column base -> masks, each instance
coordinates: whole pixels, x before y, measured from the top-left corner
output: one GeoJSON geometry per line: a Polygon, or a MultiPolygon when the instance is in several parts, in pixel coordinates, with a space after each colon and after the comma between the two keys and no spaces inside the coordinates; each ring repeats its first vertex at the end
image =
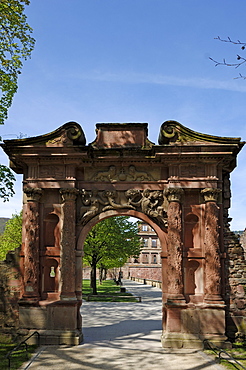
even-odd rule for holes
{"type": "MultiPolygon", "coordinates": [[[[83,340],[83,336],[82,331],[76,330],[38,330],[39,336],[36,334],[31,337],[28,341],[28,344],[33,345],[70,345],[72,346],[81,344],[83,340]]],[[[26,338],[35,332],[35,330],[22,330],[18,333],[23,337],[24,340],[26,338]]]]}
{"type": "Polygon", "coordinates": [[[222,335],[198,335],[187,333],[164,333],[161,337],[162,348],[181,349],[181,348],[186,349],[198,349],[203,350],[201,349],[207,348],[206,339],[213,344],[221,348],[231,348],[232,346],[231,342],[229,342],[226,336],[222,335]]]}
{"type": "Polygon", "coordinates": [[[185,298],[183,294],[168,294],[166,303],[164,304],[170,307],[171,306],[187,306],[185,298]]]}

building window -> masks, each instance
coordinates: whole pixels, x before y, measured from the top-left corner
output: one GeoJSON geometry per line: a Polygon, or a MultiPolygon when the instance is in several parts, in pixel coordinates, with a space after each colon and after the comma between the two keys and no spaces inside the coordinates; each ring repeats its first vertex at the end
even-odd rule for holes
{"type": "Polygon", "coordinates": [[[147,247],[148,245],[148,239],[144,239],[144,246],[147,247]]]}
{"type": "Polygon", "coordinates": [[[152,239],[152,248],[156,248],[157,246],[157,239],[152,239]]]}
{"type": "Polygon", "coordinates": [[[149,263],[148,257],[149,259],[149,254],[147,253],[143,253],[142,256],[142,263],[147,264],[149,263]]]}
{"type": "Polygon", "coordinates": [[[148,225],[142,225],[142,231],[148,231],[148,225]]]}
{"type": "Polygon", "coordinates": [[[157,256],[156,255],[152,255],[152,263],[155,264],[157,263],[157,256]]]}

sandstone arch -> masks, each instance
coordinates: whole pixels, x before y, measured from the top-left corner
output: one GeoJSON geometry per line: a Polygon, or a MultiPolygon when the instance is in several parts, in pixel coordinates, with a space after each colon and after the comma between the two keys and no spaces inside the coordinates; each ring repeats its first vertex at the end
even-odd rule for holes
{"type": "Polygon", "coordinates": [[[225,272],[225,266],[228,259],[225,248],[225,234],[228,230],[228,209],[230,205],[229,173],[235,168],[236,156],[244,144],[239,138],[225,138],[197,133],[174,121],[166,121],[161,126],[158,146],[148,140],[147,123],[109,124],[97,124],[97,138],[87,146],[82,128],[75,122],[67,123],[51,133],[32,138],[5,141],[2,147],[11,160],[11,167],[18,173],[23,173],[24,202],[23,207],[23,241],[20,256],[20,265],[23,277],[23,293],[19,301],[20,327],[27,330],[40,330],[44,344],[78,344],[82,338],[80,310],[81,300],[81,262],[83,241],[91,227],[103,218],[115,215],[129,215],[145,220],[155,229],[162,244],[163,286],[163,328],[162,343],[164,347],[192,347],[201,346],[202,339],[209,338],[220,344],[226,340],[225,302],[228,277],[225,272]]]}

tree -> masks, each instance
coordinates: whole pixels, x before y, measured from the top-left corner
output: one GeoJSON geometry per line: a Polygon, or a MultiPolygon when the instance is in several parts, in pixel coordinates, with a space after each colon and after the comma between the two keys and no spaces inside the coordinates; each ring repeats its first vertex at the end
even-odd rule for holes
{"type": "MultiPolygon", "coordinates": [[[[220,65],[231,67],[238,68],[242,66],[242,65],[246,63],[246,58],[241,55],[237,54],[236,55],[236,61],[234,62],[228,63],[224,57],[223,61],[219,62],[214,59],[210,57],[209,59],[213,61],[215,64],[215,66],[222,66],[220,65]]],[[[229,43],[234,45],[238,45],[242,51],[244,51],[246,47],[246,43],[239,40],[235,41],[231,40],[230,36],[226,39],[222,39],[218,36],[216,39],[222,42],[229,43]]],[[[239,76],[234,79],[236,79],[241,78],[246,79],[246,76],[245,76],[240,73],[239,72],[239,76]]]]}
{"type": "Polygon", "coordinates": [[[23,65],[22,60],[26,60],[29,58],[34,47],[35,41],[33,37],[31,37],[32,29],[27,22],[27,18],[24,13],[25,5],[29,5],[30,1],[28,0],[1,0],[0,3],[0,87],[1,91],[0,106],[0,124],[3,124],[7,117],[7,113],[12,103],[14,94],[17,92],[18,84],[17,86],[18,77],[21,71],[23,65]]]}
{"type": "Polygon", "coordinates": [[[14,191],[14,184],[15,178],[11,170],[7,167],[3,165],[0,165],[0,198],[4,198],[3,199],[4,202],[9,200],[9,198],[13,196],[15,192],[14,191]]]}
{"type": "Polygon", "coordinates": [[[133,256],[139,256],[141,245],[140,239],[137,234],[138,230],[137,224],[128,221],[128,217],[122,216],[118,217],[112,217],[104,220],[95,225],[88,234],[84,244],[84,263],[90,265],[91,269],[91,285],[93,289],[93,294],[97,294],[96,279],[96,269],[100,267],[106,268],[121,267],[127,262],[128,257],[133,256]]]}
{"type": "Polygon", "coordinates": [[[0,237],[0,261],[4,260],[8,251],[13,250],[20,246],[22,242],[22,212],[18,213],[20,214],[14,214],[10,220],[6,223],[5,231],[4,232],[0,237]]]}

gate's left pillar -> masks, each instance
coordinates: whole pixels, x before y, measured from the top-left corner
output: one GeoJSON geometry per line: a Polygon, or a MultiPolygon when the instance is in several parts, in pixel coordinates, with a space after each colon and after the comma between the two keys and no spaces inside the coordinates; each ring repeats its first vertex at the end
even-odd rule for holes
{"type": "Polygon", "coordinates": [[[47,322],[45,344],[59,344],[76,345],[80,343],[82,339],[81,322],[79,310],[81,305],[81,300],[78,300],[75,293],[76,287],[76,237],[75,233],[76,227],[76,200],[79,190],[74,188],[70,188],[68,189],[60,189],[61,198],[62,202],[61,207],[61,253],[60,258],[61,262],[60,269],[60,300],[46,306],[47,314],[47,322]]]}
{"type": "Polygon", "coordinates": [[[39,305],[40,301],[40,262],[39,258],[40,248],[40,206],[39,202],[42,195],[42,190],[39,188],[25,188],[24,191],[26,199],[23,205],[23,242],[21,254],[21,261],[20,266],[23,276],[24,291],[20,300],[19,301],[19,322],[20,334],[29,334],[29,330],[36,330],[41,328],[45,328],[45,315],[39,305]]]}

